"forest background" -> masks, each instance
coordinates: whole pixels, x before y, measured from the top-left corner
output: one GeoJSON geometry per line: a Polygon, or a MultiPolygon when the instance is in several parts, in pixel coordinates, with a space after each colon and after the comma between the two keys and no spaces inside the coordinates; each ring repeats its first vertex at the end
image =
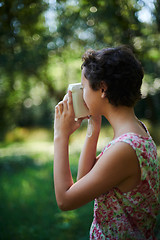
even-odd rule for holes
{"type": "MultiPolygon", "coordinates": [[[[142,99],[135,108],[136,115],[146,123],[158,147],[158,155],[160,155],[160,47],[160,0],[147,1],[141,0],[96,0],[69,0],[65,1],[59,0],[0,0],[0,174],[0,224],[2,228],[0,239],[65,239],[84,239],[88,239],[88,232],[92,217],[92,203],[78,210],[67,213],[63,213],[58,210],[55,200],[52,178],[53,142],[52,144],[53,134],[54,106],[61,100],[66,92],[68,84],[81,81],[81,57],[88,48],[97,49],[125,45],[130,46],[143,65],[145,74],[142,89],[142,99]],[[82,223],[82,218],[88,219],[88,223],[82,223]]],[[[85,122],[81,129],[76,132],[70,140],[71,150],[70,154],[73,177],[76,178],[78,156],[85,136],[86,127],[85,122]]],[[[108,123],[103,120],[102,133],[102,139],[110,140],[112,136],[112,131],[108,123]],[[103,129],[106,123],[107,128],[103,129]]],[[[100,139],[98,152],[105,143],[100,139]]]]}

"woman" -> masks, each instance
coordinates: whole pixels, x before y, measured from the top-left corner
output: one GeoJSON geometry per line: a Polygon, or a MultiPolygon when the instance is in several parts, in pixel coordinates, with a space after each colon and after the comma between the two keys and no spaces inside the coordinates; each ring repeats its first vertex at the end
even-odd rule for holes
{"type": "Polygon", "coordinates": [[[79,128],[83,119],[75,120],[71,91],[69,91],[67,97],[55,107],[54,139],[54,180],[56,197],[58,205],[62,210],[70,210],[75,209],[95,199],[94,212],[94,217],[90,232],[90,239],[155,239],[154,234],[154,228],[159,205],[158,199],[159,189],[159,173],[156,147],[147,129],[143,123],[138,120],[134,113],[134,107],[141,94],[141,87],[143,76],[143,70],[138,60],[136,59],[131,50],[125,47],[119,47],[93,51],[88,51],[83,55],[82,74],[83,96],[86,105],[92,117],[93,129],[92,137],[86,137],[79,161],[78,174],[76,183],[73,182],[69,164],[68,148],[70,135],[79,128]],[[109,122],[113,128],[114,134],[113,140],[106,146],[100,155],[96,158],[96,148],[101,126],[101,116],[104,116],[109,122]]]}

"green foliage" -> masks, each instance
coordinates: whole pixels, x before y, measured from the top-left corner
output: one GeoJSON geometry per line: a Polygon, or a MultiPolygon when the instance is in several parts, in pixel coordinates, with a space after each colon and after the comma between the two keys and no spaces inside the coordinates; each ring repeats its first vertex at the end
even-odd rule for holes
{"type": "MultiPolygon", "coordinates": [[[[11,76],[11,72],[14,78],[14,72],[19,72],[26,75],[35,74],[37,69],[44,64],[47,58],[46,51],[45,41],[46,29],[43,23],[42,14],[47,8],[47,4],[42,1],[34,1],[36,0],[24,1],[15,0],[13,1],[1,1],[0,13],[1,27],[1,33],[0,44],[1,56],[0,61],[2,70],[8,70],[8,75],[11,76]]],[[[14,79],[12,78],[9,83],[12,90],[14,83],[14,79]]]]}
{"type": "MultiPolygon", "coordinates": [[[[3,140],[7,131],[12,129],[18,125],[22,126],[41,125],[49,127],[52,124],[51,117],[54,105],[64,97],[68,83],[79,82],[81,77],[81,57],[85,50],[89,48],[93,48],[97,49],[105,47],[116,46],[122,44],[129,44],[144,66],[145,74],[144,97],[157,93],[160,89],[160,85],[158,84],[160,73],[160,26],[159,22],[160,10],[160,5],[158,0],[155,1],[155,8],[152,14],[152,22],[148,23],[141,23],[138,17],[139,12],[145,3],[137,0],[123,0],[118,1],[114,0],[83,1],[75,0],[39,1],[31,0],[10,0],[6,1],[2,0],[0,3],[0,101],[0,140],[3,140]],[[48,27],[46,18],[49,14],[51,20],[48,27]]],[[[157,115],[153,116],[158,120],[157,115]]],[[[149,103],[150,112],[152,111],[149,103]]],[[[150,118],[152,122],[153,117],[150,118]]]]}
{"type": "Polygon", "coordinates": [[[47,32],[47,29],[44,23],[44,18],[42,13],[48,9],[48,5],[42,1],[37,1],[33,0],[27,1],[11,0],[9,1],[1,1],[0,6],[0,20],[1,24],[0,33],[0,75],[1,73],[0,82],[0,110],[1,114],[0,123],[0,131],[1,133],[0,138],[2,138],[5,130],[12,125],[19,116],[20,108],[30,89],[30,77],[38,78],[38,72],[40,68],[46,64],[48,57],[48,50],[46,46],[50,37],[47,32]]]}
{"type": "Polygon", "coordinates": [[[155,9],[154,13],[155,19],[157,26],[158,31],[160,32],[160,1],[159,0],[155,0],[155,9]]]}
{"type": "Polygon", "coordinates": [[[136,1],[127,1],[129,0],[121,1],[110,0],[108,1],[93,1],[66,1],[66,3],[63,1],[58,1],[56,10],[58,14],[57,13],[58,21],[57,19],[58,26],[57,30],[60,38],[66,43],[72,43],[72,41],[77,41],[82,44],[87,43],[87,45],[98,47],[103,46],[112,45],[114,41],[114,45],[124,43],[132,43],[132,38],[136,35],[140,35],[140,29],[141,25],[136,16],[136,12],[140,9],[136,1]]]}

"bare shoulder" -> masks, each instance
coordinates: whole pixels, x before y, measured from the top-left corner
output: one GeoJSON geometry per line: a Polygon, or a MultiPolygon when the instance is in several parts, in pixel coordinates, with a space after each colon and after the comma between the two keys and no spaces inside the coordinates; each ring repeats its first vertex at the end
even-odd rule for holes
{"type": "Polygon", "coordinates": [[[139,181],[140,172],[140,168],[138,159],[135,150],[128,144],[124,142],[117,142],[105,151],[104,153],[99,159],[96,164],[95,169],[99,169],[97,170],[100,174],[100,178],[103,178],[104,182],[108,181],[108,190],[113,187],[117,186],[121,186],[122,182],[123,183],[124,189],[129,189],[133,187],[138,184],[137,183],[137,178],[139,181]]]}
{"type": "Polygon", "coordinates": [[[117,142],[105,151],[97,163],[101,165],[103,165],[102,164],[108,168],[109,167],[114,167],[114,169],[120,169],[127,170],[127,175],[129,175],[133,173],[136,169],[137,166],[139,166],[139,164],[137,156],[135,151],[128,143],[122,142],[117,142]]]}
{"type": "Polygon", "coordinates": [[[123,162],[127,162],[125,161],[129,162],[128,160],[131,158],[130,163],[133,158],[136,159],[137,159],[137,156],[135,151],[131,145],[125,142],[117,142],[107,149],[106,150],[102,156],[102,157],[106,158],[106,156],[109,160],[110,157],[116,158],[119,163],[120,160],[121,164],[123,162]]]}

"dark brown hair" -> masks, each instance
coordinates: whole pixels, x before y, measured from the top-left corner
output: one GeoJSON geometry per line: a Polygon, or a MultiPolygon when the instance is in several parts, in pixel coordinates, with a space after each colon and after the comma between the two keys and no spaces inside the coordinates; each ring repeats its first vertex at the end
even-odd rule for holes
{"type": "Polygon", "coordinates": [[[135,57],[131,49],[124,46],[119,46],[121,47],[103,49],[98,51],[89,50],[82,56],[83,63],[81,67],[83,69],[84,67],[84,74],[90,85],[93,90],[97,90],[100,89],[102,81],[107,86],[106,95],[110,103],[116,106],[120,105],[129,106],[129,107],[134,106],[137,101],[141,98],[141,90],[140,90],[142,82],[143,76],[144,76],[143,69],[140,63],[135,57]]]}

